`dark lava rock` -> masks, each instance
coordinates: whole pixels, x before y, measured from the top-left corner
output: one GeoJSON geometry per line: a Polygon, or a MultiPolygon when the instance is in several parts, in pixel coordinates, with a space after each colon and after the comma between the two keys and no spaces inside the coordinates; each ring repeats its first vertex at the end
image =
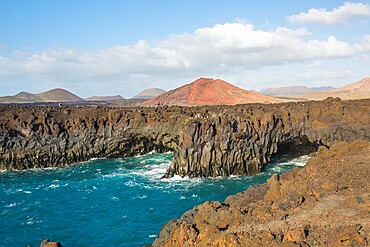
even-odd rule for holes
{"type": "Polygon", "coordinates": [[[124,108],[104,107],[82,107],[22,106],[0,106],[0,169],[23,169],[62,166],[94,158],[105,157],[111,158],[132,156],[155,150],[159,152],[174,151],[174,159],[164,177],[176,175],[194,177],[208,177],[238,175],[251,175],[261,172],[264,165],[277,155],[284,154],[295,156],[316,151],[319,145],[330,146],[340,141],[370,140],[370,100],[343,101],[333,98],[322,101],[294,102],[275,104],[255,104],[231,106],[171,107],[124,108]]]}

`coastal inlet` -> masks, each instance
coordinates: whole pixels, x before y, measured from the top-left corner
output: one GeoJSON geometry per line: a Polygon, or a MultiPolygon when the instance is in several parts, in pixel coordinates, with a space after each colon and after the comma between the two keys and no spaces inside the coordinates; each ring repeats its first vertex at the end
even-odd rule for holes
{"type": "Polygon", "coordinates": [[[159,234],[162,225],[173,218],[179,218],[182,214],[196,205],[208,200],[224,200],[228,196],[245,189],[252,184],[262,183],[274,173],[280,173],[305,164],[307,157],[296,159],[290,162],[269,164],[264,172],[255,176],[245,177],[236,176],[228,178],[183,178],[176,176],[170,179],[161,179],[172,161],[173,153],[152,153],[146,155],[120,159],[96,159],[63,168],[34,169],[21,171],[6,171],[0,172],[0,223],[3,228],[0,232],[0,246],[40,246],[40,242],[45,239],[61,242],[62,246],[104,246],[108,243],[112,246],[141,246],[152,243],[159,234]]]}
{"type": "Polygon", "coordinates": [[[39,168],[63,166],[96,158],[119,158],[145,154],[153,150],[159,153],[173,151],[174,157],[170,166],[163,175],[168,178],[178,175],[182,177],[211,177],[235,175],[253,175],[261,172],[264,165],[277,155],[285,155],[296,157],[316,151],[319,145],[330,146],[338,141],[370,140],[370,99],[347,101],[342,101],[338,98],[329,98],[323,101],[313,101],[272,104],[256,104],[229,106],[210,106],[188,107],[175,106],[126,108],[90,107],[0,106],[0,168],[3,170],[39,168]]]}

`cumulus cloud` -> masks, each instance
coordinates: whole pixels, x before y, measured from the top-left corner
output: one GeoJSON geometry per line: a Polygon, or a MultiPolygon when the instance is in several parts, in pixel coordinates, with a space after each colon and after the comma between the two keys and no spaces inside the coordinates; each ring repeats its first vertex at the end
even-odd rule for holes
{"type": "Polygon", "coordinates": [[[370,52],[370,35],[366,35],[361,39],[360,43],[355,44],[354,46],[358,51],[363,53],[366,52],[370,52]]]}
{"type": "Polygon", "coordinates": [[[344,23],[351,18],[356,17],[363,17],[370,16],[370,7],[368,4],[358,3],[344,3],[341,7],[335,8],[331,11],[328,11],[324,8],[317,9],[313,8],[308,10],[308,12],[301,12],[300,14],[294,15],[288,17],[288,21],[291,23],[309,23],[328,24],[326,25],[344,23]]]}
{"type": "Polygon", "coordinates": [[[142,40],[132,45],[122,45],[96,51],[77,50],[63,48],[46,50],[40,53],[27,55],[23,54],[7,57],[0,57],[0,81],[6,81],[9,76],[16,76],[26,78],[32,77],[39,81],[80,82],[78,83],[121,81],[133,80],[137,78],[182,77],[192,77],[217,74],[228,75],[240,70],[260,68],[265,66],[324,59],[332,59],[350,57],[354,55],[356,51],[352,45],[337,39],[332,35],[323,40],[312,38],[312,34],[304,28],[292,29],[281,27],[271,31],[266,31],[254,28],[251,24],[237,22],[217,25],[205,28],[201,28],[190,34],[173,35],[164,40],[154,43],[142,40]]]}

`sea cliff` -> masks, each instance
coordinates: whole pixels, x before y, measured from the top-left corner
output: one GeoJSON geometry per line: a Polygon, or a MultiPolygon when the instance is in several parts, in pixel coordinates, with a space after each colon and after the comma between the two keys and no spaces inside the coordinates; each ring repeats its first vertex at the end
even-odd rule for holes
{"type": "Polygon", "coordinates": [[[235,175],[249,175],[261,172],[263,167],[274,155],[286,153],[292,156],[316,151],[319,145],[330,146],[339,141],[370,140],[370,100],[341,101],[338,97],[321,101],[294,102],[275,104],[255,104],[231,106],[171,107],[138,107],[134,108],[86,107],[0,106],[0,169],[23,169],[62,166],[95,158],[108,157],[123,157],[146,153],[153,150],[160,152],[174,151],[174,159],[164,177],[170,177],[176,175],[194,177],[207,177],[235,175]]]}
{"type": "Polygon", "coordinates": [[[281,175],[275,174],[264,184],[250,187],[245,191],[229,197],[224,202],[208,201],[183,214],[180,219],[173,219],[163,226],[160,237],[155,240],[152,246],[220,246],[345,246],[368,246],[370,242],[370,184],[369,180],[370,172],[370,141],[356,141],[350,144],[346,143],[339,143],[332,146],[329,150],[323,146],[319,148],[317,157],[310,158],[303,169],[296,168],[292,171],[281,175]]]}

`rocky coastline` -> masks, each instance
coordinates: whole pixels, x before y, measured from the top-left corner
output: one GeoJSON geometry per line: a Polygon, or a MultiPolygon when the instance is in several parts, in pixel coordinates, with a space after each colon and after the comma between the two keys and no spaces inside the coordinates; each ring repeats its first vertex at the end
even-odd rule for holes
{"type": "Polygon", "coordinates": [[[370,242],[370,142],[366,141],[356,141],[350,144],[346,143],[339,143],[332,146],[329,150],[323,146],[319,148],[317,156],[309,159],[305,167],[301,169],[297,168],[280,176],[275,174],[264,184],[250,187],[245,191],[229,197],[224,202],[208,201],[183,214],[181,218],[171,220],[163,227],[159,237],[154,241],[153,246],[242,246],[368,246],[370,242]]]}
{"type": "Polygon", "coordinates": [[[276,155],[286,152],[291,156],[310,153],[322,145],[328,147],[340,141],[370,140],[370,99],[347,101],[342,101],[338,98],[329,98],[323,101],[313,101],[272,104],[255,104],[231,106],[167,107],[148,107],[120,108],[99,106],[95,107],[10,106],[0,105],[0,169],[5,170],[38,168],[62,166],[95,158],[105,157],[109,158],[124,157],[147,153],[153,150],[160,152],[174,151],[174,159],[164,177],[171,177],[175,175],[194,177],[208,177],[238,175],[251,175],[261,172],[263,165],[276,155]]]}

